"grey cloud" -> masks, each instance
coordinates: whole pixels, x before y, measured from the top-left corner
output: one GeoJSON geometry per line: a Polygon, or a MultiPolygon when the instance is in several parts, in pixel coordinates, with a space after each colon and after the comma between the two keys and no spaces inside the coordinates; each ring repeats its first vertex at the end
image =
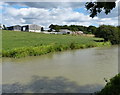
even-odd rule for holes
{"type": "Polygon", "coordinates": [[[70,20],[66,20],[66,22],[78,22],[78,20],[76,19],[72,19],[70,20]]]}
{"type": "Polygon", "coordinates": [[[86,20],[82,20],[82,19],[77,18],[75,19],[64,20],[67,22],[88,22],[86,20]]]}
{"type": "Polygon", "coordinates": [[[69,7],[74,8],[83,7],[85,4],[85,2],[7,2],[7,4],[11,5],[15,5],[16,4],[30,7],[39,8],[43,8],[47,9],[54,8],[59,8],[57,7],[65,8],[69,7]]]}
{"type": "Polygon", "coordinates": [[[40,19],[38,18],[28,18],[30,17],[26,18],[28,17],[22,19],[28,20],[35,19],[40,19]]]}

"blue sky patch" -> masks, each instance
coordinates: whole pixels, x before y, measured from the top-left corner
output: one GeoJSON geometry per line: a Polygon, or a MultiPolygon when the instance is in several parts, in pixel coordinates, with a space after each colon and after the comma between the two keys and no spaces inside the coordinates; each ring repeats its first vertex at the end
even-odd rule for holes
{"type": "Polygon", "coordinates": [[[24,8],[30,8],[27,6],[22,6],[18,4],[16,4],[14,5],[11,6],[17,9],[24,8]]]}
{"type": "Polygon", "coordinates": [[[76,12],[83,13],[84,15],[88,15],[89,13],[84,7],[82,8],[76,8],[72,10],[76,12]]]}

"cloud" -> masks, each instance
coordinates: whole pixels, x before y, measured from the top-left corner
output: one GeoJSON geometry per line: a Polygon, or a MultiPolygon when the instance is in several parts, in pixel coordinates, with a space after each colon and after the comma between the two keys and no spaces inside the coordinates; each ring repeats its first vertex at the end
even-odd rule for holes
{"type": "Polygon", "coordinates": [[[15,5],[15,4],[19,5],[24,6],[35,8],[42,8],[46,9],[57,8],[69,8],[67,7],[71,8],[75,8],[82,7],[85,5],[85,2],[7,2],[7,4],[11,5],[15,5]]]}
{"type": "MultiPolygon", "coordinates": [[[[53,6],[52,5],[53,3],[50,3],[50,4],[51,8],[49,10],[48,6],[43,8],[40,3],[37,4],[40,4],[39,7],[31,7],[34,5],[29,5],[29,7],[23,8],[24,7],[18,8],[12,6],[12,5],[8,7],[4,7],[3,18],[3,24],[6,24],[8,26],[19,24],[19,25],[30,24],[37,24],[42,26],[46,28],[51,24],[66,25],[85,25],[83,26],[95,25],[104,24],[117,25],[118,19],[117,21],[117,17],[112,13],[117,13],[113,11],[109,16],[100,16],[93,18],[93,19],[89,17],[90,16],[83,13],[85,12],[80,12],[74,11],[75,7],[77,7],[71,4],[74,7],[54,7],[57,5],[55,5],[56,3],[55,2],[53,6]]],[[[37,6],[39,5],[35,5],[33,6],[37,6]]],[[[83,9],[85,8],[83,7],[82,7],[83,9]]],[[[115,11],[117,11],[116,8],[115,11]]],[[[45,3],[48,4],[49,4],[49,3],[45,3]]],[[[65,4],[64,6],[66,6],[65,4]]],[[[26,4],[27,6],[27,3],[26,4]]],[[[22,5],[23,7],[23,4],[22,5]]]]}
{"type": "Polygon", "coordinates": [[[115,18],[102,18],[99,22],[99,24],[103,24],[112,25],[116,25],[114,26],[118,25],[118,17],[113,17],[115,18]]]}
{"type": "MultiPolygon", "coordinates": [[[[90,18],[89,16],[85,16],[83,13],[75,12],[71,9],[73,8],[53,8],[52,10],[37,8],[23,8],[19,9],[11,8],[7,8],[5,14],[4,18],[10,18],[12,19],[7,19],[7,21],[10,20],[14,20],[12,21],[13,23],[15,19],[15,22],[19,24],[19,23],[24,24],[34,24],[34,23],[42,25],[47,27],[49,25],[52,23],[55,24],[60,24],[58,25],[66,24],[70,25],[71,24],[83,24],[85,22],[86,24],[89,20],[90,22],[90,18]],[[10,15],[7,15],[8,14],[10,15]]],[[[6,19],[4,20],[5,22],[6,24],[6,19]]],[[[11,24],[10,22],[9,25],[11,24]]]]}

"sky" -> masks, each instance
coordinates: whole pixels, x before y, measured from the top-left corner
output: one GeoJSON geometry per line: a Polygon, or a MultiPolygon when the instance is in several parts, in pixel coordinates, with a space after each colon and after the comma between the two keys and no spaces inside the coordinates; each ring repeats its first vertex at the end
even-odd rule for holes
{"type": "Polygon", "coordinates": [[[119,5],[117,4],[116,8],[113,9],[110,14],[106,15],[105,15],[104,11],[97,15],[99,16],[93,18],[89,17],[89,11],[86,10],[85,6],[85,2],[0,2],[0,17],[2,17],[1,23],[7,25],[5,26],[20,25],[33,24],[37,24],[47,29],[48,28],[50,24],[65,25],[78,25],[89,26],[91,25],[98,26],[103,24],[108,25],[113,25],[117,26],[118,24],[118,7],[119,5]]]}

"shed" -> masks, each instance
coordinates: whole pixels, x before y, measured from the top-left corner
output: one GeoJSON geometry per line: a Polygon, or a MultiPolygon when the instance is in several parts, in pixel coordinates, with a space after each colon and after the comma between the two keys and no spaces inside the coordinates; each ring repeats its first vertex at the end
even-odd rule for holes
{"type": "Polygon", "coordinates": [[[21,31],[21,26],[20,25],[17,25],[13,26],[7,27],[8,30],[19,31],[21,31]]]}
{"type": "Polygon", "coordinates": [[[59,32],[60,30],[59,34],[72,34],[72,31],[71,31],[67,29],[60,29],[59,32]]]}
{"type": "Polygon", "coordinates": [[[41,32],[41,26],[34,24],[30,24],[32,25],[28,25],[22,26],[22,30],[21,28],[22,31],[35,32],[41,32]]]}

